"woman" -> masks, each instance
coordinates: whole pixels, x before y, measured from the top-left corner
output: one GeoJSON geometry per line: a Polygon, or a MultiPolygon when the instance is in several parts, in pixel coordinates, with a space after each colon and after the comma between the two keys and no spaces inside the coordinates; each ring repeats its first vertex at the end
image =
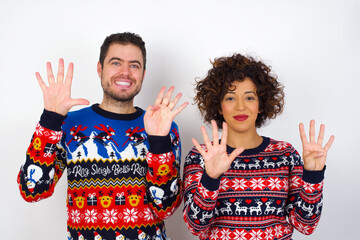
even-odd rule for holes
{"type": "Polygon", "coordinates": [[[270,73],[270,68],[260,61],[237,54],[230,57],[216,58],[206,78],[197,82],[195,101],[206,121],[212,124],[212,142],[209,138],[203,126],[201,130],[205,144],[201,145],[195,139],[191,139],[195,146],[187,155],[184,168],[184,219],[192,233],[202,239],[249,239],[254,240],[267,239],[291,239],[294,227],[303,234],[311,234],[318,223],[321,214],[323,181],[327,153],[334,139],[333,135],[323,148],[323,142],[325,126],[321,125],[318,137],[315,140],[315,120],[310,121],[310,134],[308,142],[302,122],[299,127],[303,148],[303,163],[298,152],[289,143],[258,135],[257,129],[265,124],[268,119],[272,119],[282,112],[284,95],[283,88],[275,76],[270,73]],[[222,139],[218,139],[218,128],[222,128],[222,139]]]}

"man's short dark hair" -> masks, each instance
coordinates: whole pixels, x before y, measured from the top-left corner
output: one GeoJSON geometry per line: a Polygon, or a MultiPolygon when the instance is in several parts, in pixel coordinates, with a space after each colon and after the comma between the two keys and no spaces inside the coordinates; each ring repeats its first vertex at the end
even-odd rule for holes
{"type": "Polygon", "coordinates": [[[103,66],[104,60],[107,54],[109,46],[114,43],[126,45],[128,44],[132,44],[140,48],[143,57],[144,71],[146,68],[146,52],[145,43],[139,35],[137,34],[132,33],[128,32],[123,32],[125,33],[117,33],[106,37],[100,49],[100,52],[99,61],[102,67],[103,66]]]}

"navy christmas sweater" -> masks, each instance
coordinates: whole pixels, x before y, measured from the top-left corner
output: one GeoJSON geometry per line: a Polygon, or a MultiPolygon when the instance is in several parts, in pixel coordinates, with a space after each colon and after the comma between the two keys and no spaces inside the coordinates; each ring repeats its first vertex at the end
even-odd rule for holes
{"type": "MultiPolygon", "coordinates": [[[[186,223],[191,232],[202,240],[207,239],[215,240],[219,239],[226,240],[234,239],[241,240],[266,240],[275,239],[280,240],[291,239],[294,227],[303,234],[311,234],[317,225],[320,218],[322,207],[322,198],[324,171],[304,171],[302,161],[297,151],[288,143],[264,137],[261,145],[253,149],[248,149],[235,158],[228,171],[217,179],[210,178],[204,170],[204,160],[195,147],[189,153],[186,158],[184,168],[184,208],[183,215],[186,223]]],[[[234,150],[228,146],[226,151],[230,154],[234,150]]],[[[203,149],[207,147],[202,144],[203,149]]]]}
{"type": "Polygon", "coordinates": [[[170,216],[181,203],[179,171],[181,148],[177,125],[173,123],[169,135],[164,137],[148,136],[145,131],[143,120],[145,112],[139,108],[132,114],[117,114],[105,111],[96,104],[92,106],[69,113],[66,118],[58,114],[44,110],[38,125],[27,150],[26,161],[22,166],[18,175],[18,182],[21,195],[27,202],[35,202],[48,197],[52,195],[56,184],[66,169],[68,185],[67,198],[68,219],[67,224],[69,240],[100,240],[167,239],[163,220],[170,216]]]}

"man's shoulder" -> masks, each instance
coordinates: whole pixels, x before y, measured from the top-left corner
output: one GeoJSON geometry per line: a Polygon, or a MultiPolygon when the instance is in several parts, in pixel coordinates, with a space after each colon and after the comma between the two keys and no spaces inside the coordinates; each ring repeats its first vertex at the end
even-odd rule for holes
{"type": "Polygon", "coordinates": [[[67,119],[70,118],[70,119],[74,118],[78,118],[82,116],[86,116],[90,114],[92,114],[95,112],[92,110],[92,106],[90,106],[88,107],[83,108],[76,110],[74,110],[70,112],[69,111],[67,115],[67,119]]]}

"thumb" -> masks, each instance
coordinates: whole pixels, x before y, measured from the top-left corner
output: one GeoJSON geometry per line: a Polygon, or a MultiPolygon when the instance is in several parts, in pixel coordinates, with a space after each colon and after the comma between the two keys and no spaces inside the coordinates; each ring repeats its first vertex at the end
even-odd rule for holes
{"type": "Polygon", "coordinates": [[[71,107],[81,105],[89,105],[90,103],[89,101],[85,99],[80,99],[81,98],[77,99],[72,99],[71,103],[71,107]]]}
{"type": "Polygon", "coordinates": [[[323,151],[313,151],[303,156],[304,161],[310,160],[318,158],[325,156],[326,153],[323,151]]]}
{"type": "Polygon", "coordinates": [[[160,106],[156,105],[149,105],[147,109],[148,114],[152,115],[152,114],[160,108],[160,106]]]}
{"type": "Polygon", "coordinates": [[[45,109],[47,110],[54,111],[64,116],[69,112],[72,107],[80,105],[89,105],[89,101],[84,99],[71,99],[66,103],[62,105],[57,106],[54,110],[52,110],[46,106],[46,102],[45,105],[45,109]]]}
{"type": "Polygon", "coordinates": [[[159,105],[151,105],[148,107],[152,110],[150,111],[155,111],[161,108],[160,107],[159,105]]]}
{"type": "Polygon", "coordinates": [[[242,153],[245,149],[243,147],[239,147],[239,148],[234,149],[232,153],[229,155],[229,159],[231,162],[234,161],[235,158],[242,153]]]}

